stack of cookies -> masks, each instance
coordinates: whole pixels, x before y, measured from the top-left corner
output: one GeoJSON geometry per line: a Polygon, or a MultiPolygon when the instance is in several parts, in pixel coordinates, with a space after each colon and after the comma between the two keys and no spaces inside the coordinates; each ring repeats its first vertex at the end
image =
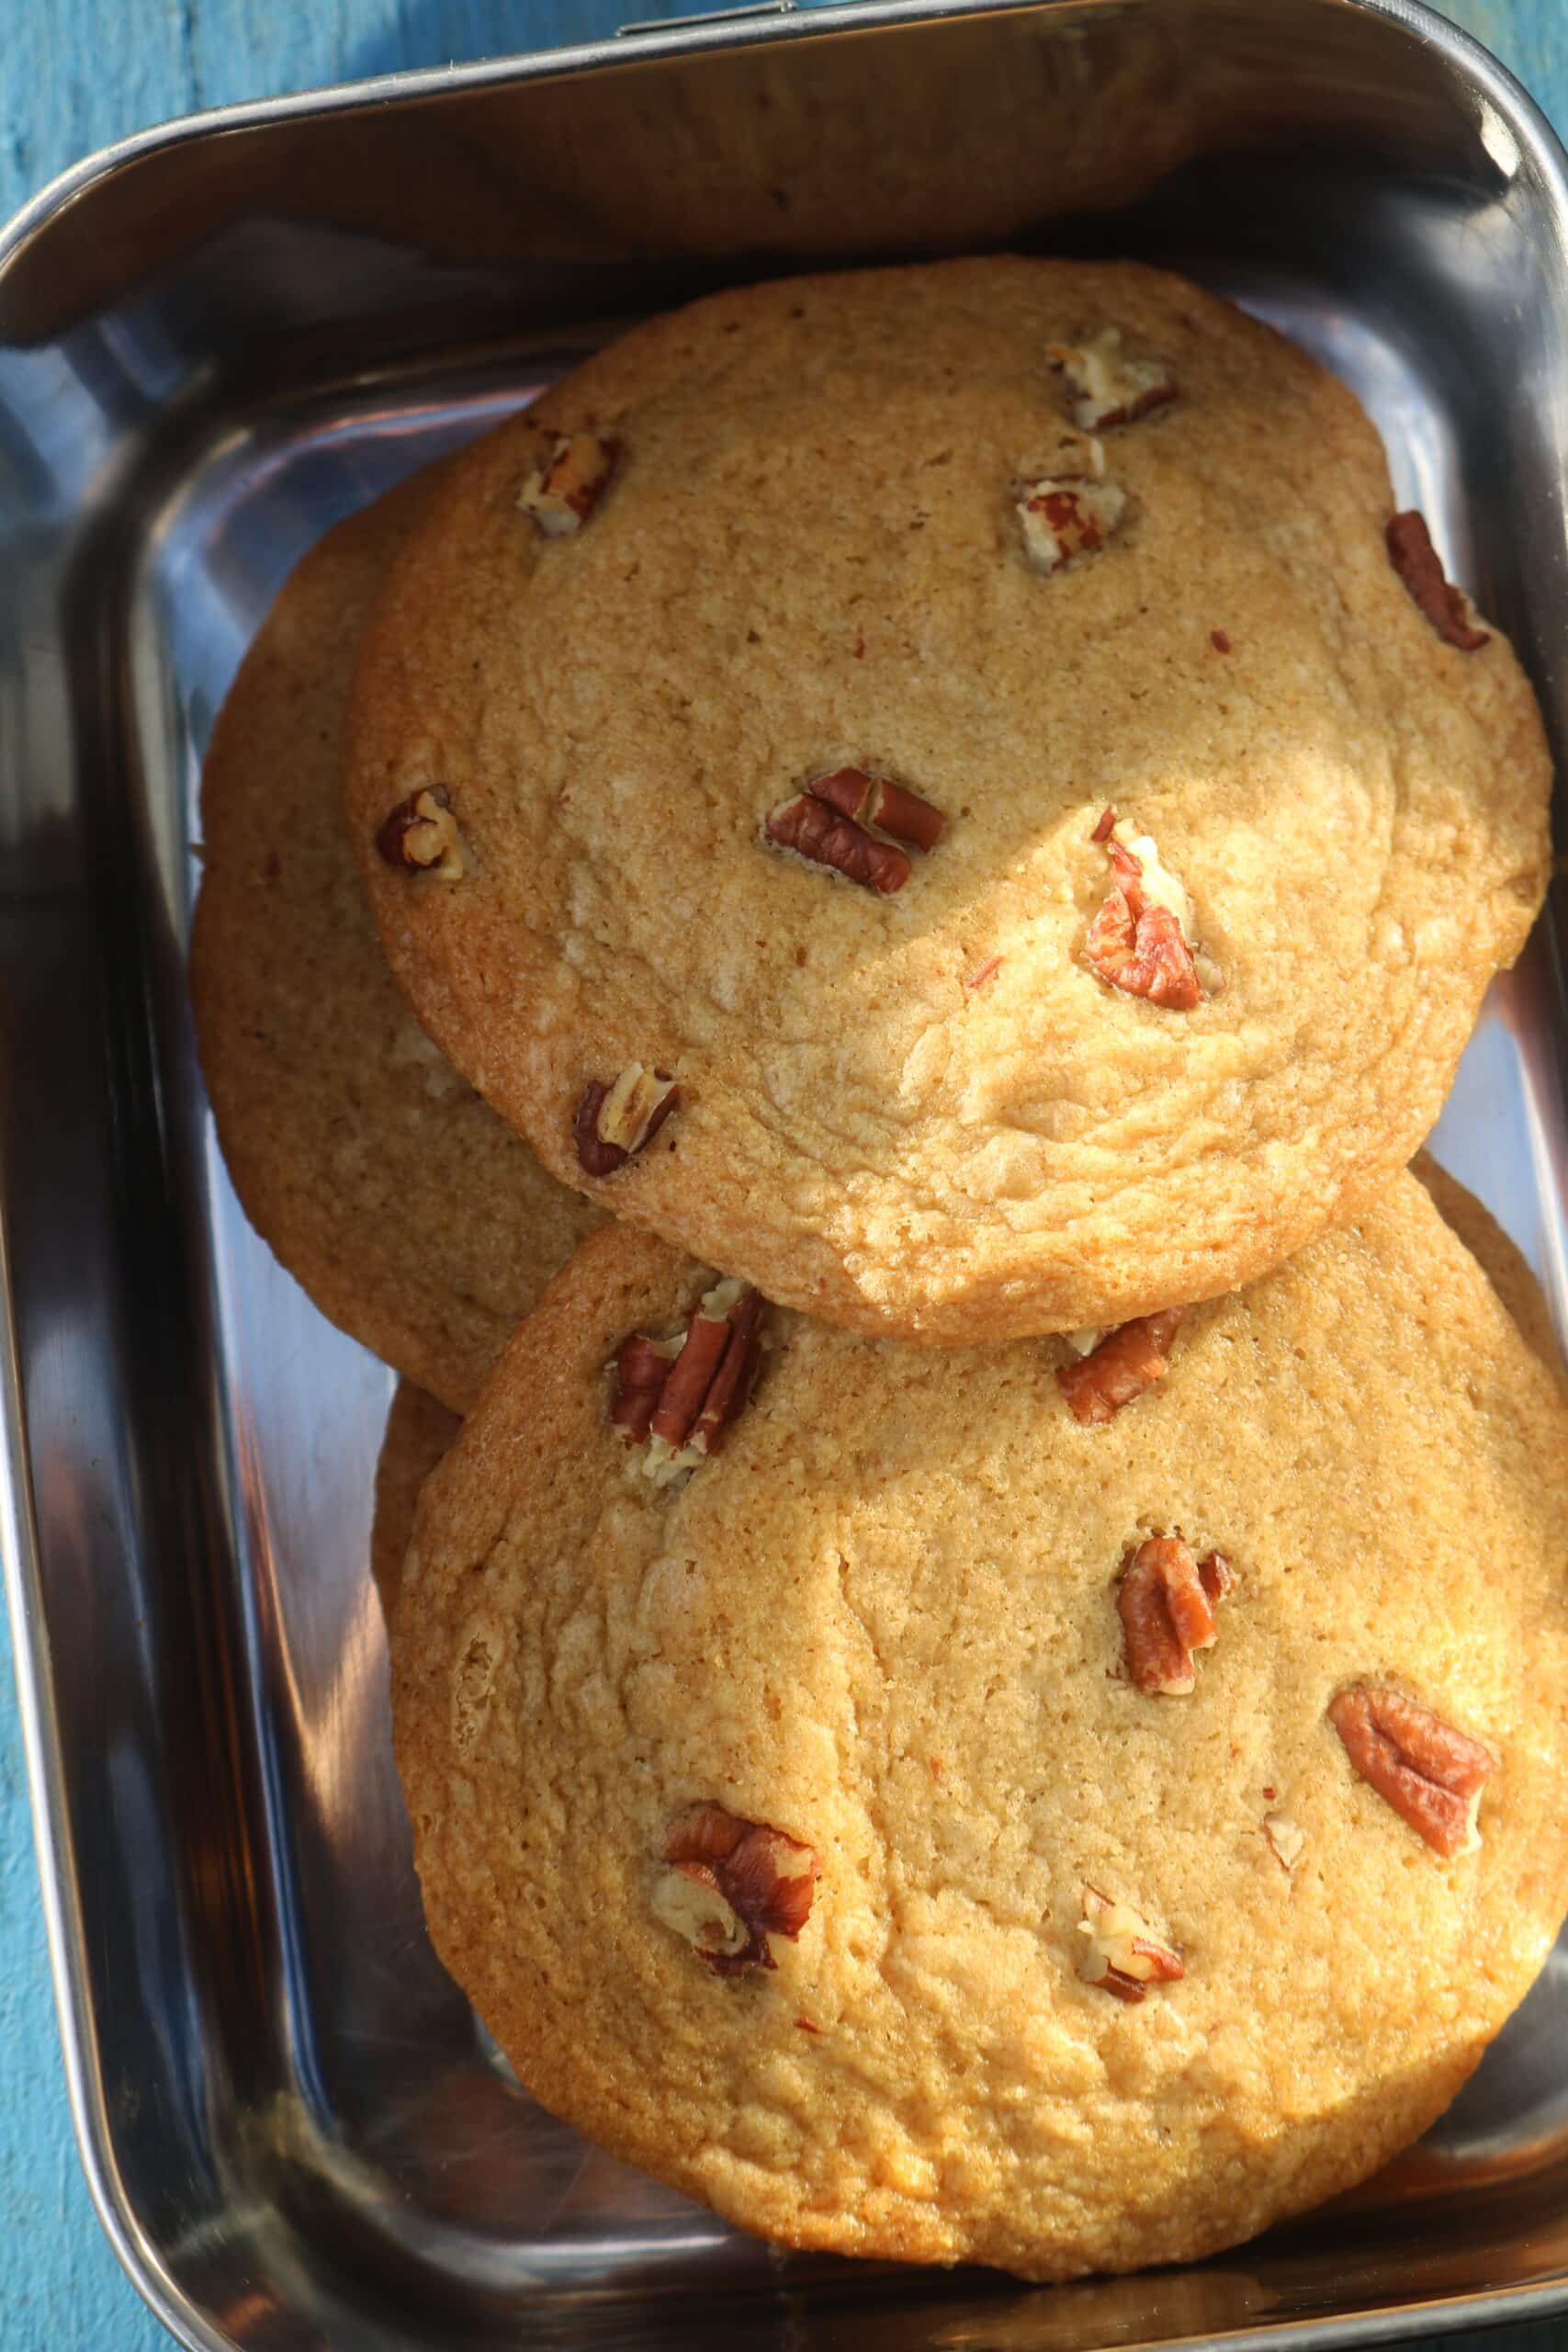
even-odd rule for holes
{"type": "Polygon", "coordinates": [[[534,2095],[621,2155],[785,2245],[1062,2276],[1201,2256],[1363,2177],[1439,2114],[1535,1977],[1568,1903],[1568,1410],[1540,1294],[1478,1206],[1414,1155],[1439,1109],[1490,977],[1517,955],[1546,887],[1550,770],[1533,696],[1507,645],[1445,580],[1419,516],[1395,514],[1378,437],[1348,392],[1290,344],[1193,286],[1149,269],[1003,258],[773,284],[720,295],[624,336],[512,421],[327,536],[288,584],[240,673],[210,746],[192,985],[217,1127],[250,1216],[325,1312],[404,1373],[382,1464],[376,1560],[389,1624],[397,1743],[432,1939],[534,2095]]]}

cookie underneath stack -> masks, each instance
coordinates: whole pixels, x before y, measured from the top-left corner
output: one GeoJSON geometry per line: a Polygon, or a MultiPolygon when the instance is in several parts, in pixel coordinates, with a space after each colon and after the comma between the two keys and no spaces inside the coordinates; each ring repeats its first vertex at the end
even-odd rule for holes
{"type": "Polygon", "coordinates": [[[1060,2276],[1201,2256],[1362,2177],[1441,2111],[1536,1973],[1566,1906],[1568,1408],[1546,1311],[1516,1251],[1439,1170],[1397,1174],[1439,1105],[1488,975],[1517,954],[1545,883],[1546,755],[1529,685],[1393,503],[1377,439],[1347,392],[1287,344],[1184,282],[1145,270],[1006,259],[734,291],[636,331],[457,459],[331,534],[288,586],[238,679],[209,754],[193,989],[220,1136],[251,1215],[323,1309],[409,1374],[382,1454],[374,1566],[390,1626],[397,1738],[433,1939],[532,2092],[618,2153],[784,2244],[1060,2276]]]}
{"type": "Polygon", "coordinates": [[[203,874],[192,940],[190,981],[203,1068],[227,1164],[247,1214],[325,1315],[456,1409],[467,1409],[510,1331],[600,1212],[548,1177],[533,1154],[444,1059],[399,994],[379,951],[350,857],[340,807],[340,725],[360,629],[390,559],[427,505],[436,478],[424,474],[331,530],[288,581],[247,656],[216,726],[202,780],[203,874]]]}

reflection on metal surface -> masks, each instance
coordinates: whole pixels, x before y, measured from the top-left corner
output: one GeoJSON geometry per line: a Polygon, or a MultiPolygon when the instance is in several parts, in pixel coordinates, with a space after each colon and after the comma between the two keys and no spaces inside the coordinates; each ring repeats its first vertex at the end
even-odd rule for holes
{"type": "Polygon", "coordinates": [[[749,0],[747,5],[687,15],[624,23],[616,28],[616,38],[625,39],[679,32],[718,23],[732,24],[739,20],[793,13],[798,0],[749,0]]]}
{"type": "MultiPolygon", "coordinates": [[[[806,261],[1015,240],[1182,261],[1314,347],[1359,390],[1385,431],[1400,493],[1426,508],[1447,560],[1532,661],[1558,742],[1564,741],[1568,275],[1557,151],[1517,94],[1435,20],[1323,1],[1139,0],[948,11],[916,3],[646,36],[603,51],[285,104],[152,139],[36,209],[0,255],[0,487],[9,541],[0,582],[0,945],[8,1092],[3,1182],[17,1385],[31,1453],[7,1514],[10,1574],[74,2086],[100,2203],[150,2294],[191,2342],[311,2347],[687,2343],[721,2337],[874,2352],[980,2341],[1022,2352],[1199,2336],[1249,2340],[1304,2320],[1326,2340],[1373,2311],[1430,2331],[1416,2306],[1568,2280],[1568,1969],[1562,1955],[1438,2132],[1356,2200],[1193,2271],[1044,2290],[773,2255],[581,2143],[512,2085],[426,1945],[389,1750],[382,1635],[365,1568],[371,1479],[390,1377],[317,1317],[240,1217],[206,1125],[181,988],[199,754],[239,656],[285,572],[329,523],[547,382],[621,319],[729,277],[806,261]]],[[[1551,923],[1490,999],[1438,1141],[1532,1256],[1568,1329],[1564,992],[1551,923]]]]}

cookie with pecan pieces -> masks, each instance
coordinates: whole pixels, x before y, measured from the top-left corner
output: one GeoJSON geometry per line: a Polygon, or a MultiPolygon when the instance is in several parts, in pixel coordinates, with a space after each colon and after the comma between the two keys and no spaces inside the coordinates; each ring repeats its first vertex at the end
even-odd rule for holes
{"type": "Polygon", "coordinates": [[[1182,280],[1142,267],[1008,257],[784,282],[724,293],[634,330],[465,454],[387,583],[356,673],[348,760],[348,819],[387,953],[434,1035],[562,1182],[792,1306],[867,1333],[959,1344],[1144,1317],[1264,1272],[1406,1160],[1440,1105],[1489,975],[1518,953],[1546,883],[1548,760],[1532,694],[1504,639],[1454,615],[1412,529],[1389,532],[1393,499],[1378,435],[1347,389],[1280,335],[1182,280]]]}
{"type": "MultiPolygon", "coordinates": [[[[469,1402],[512,1328],[602,1212],[558,1183],[442,1056],[401,998],[377,940],[342,824],[340,728],[358,631],[389,562],[427,503],[435,476],[424,474],[332,529],[288,578],[244,660],[218,719],[202,776],[203,871],[192,940],[190,979],[202,1065],[229,1171],[249,1218],[327,1317],[458,1409],[469,1402]]],[[[450,854],[437,809],[403,827],[403,851],[435,866],[450,854]]]]}
{"type": "Polygon", "coordinates": [[[1481,1202],[1425,1148],[1413,1159],[1410,1172],[1423,1183],[1445,1220],[1487,1275],[1517,1326],[1524,1340],[1562,1385],[1568,1385],[1568,1371],[1548,1302],[1524,1252],[1481,1202]]]}
{"type": "Polygon", "coordinates": [[[395,1390],[377,1464],[370,1549],[370,1566],[389,1634],[392,1635],[404,1557],[408,1549],[420,1488],[455,1440],[461,1424],[458,1417],[412,1381],[403,1379],[395,1390]]]}
{"type": "Polygon", "coordinates": [[[395,1733],[433,1940],[537,2098],[623,2156],[784,2244],[920,2260],[983,2259],[1041,2278],[1201,2256],[1364,2177],[1439,2114],[1532,1981],[1568,1904],[1568,1403],[1418,1183],[1401,1174],[1372,1206],[1243,1292],[1190,1310],[1108,1417],[1082,1418],[1058,1376],[1083,1359],[1060,1337],[954,1352],[865,1339],[775,1306],[626,1227],[593,1235],[545,1294],[419,1499],[392,1640],[395,1733]]]}

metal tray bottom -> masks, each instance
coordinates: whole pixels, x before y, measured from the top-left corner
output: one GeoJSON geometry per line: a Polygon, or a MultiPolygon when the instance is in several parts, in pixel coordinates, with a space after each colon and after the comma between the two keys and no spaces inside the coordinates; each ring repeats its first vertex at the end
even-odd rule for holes
{"type": "MultiPolygon", "coordinates": [[[[650,2341],[656,2306],[682,2289],[767,2294],[782,2327],[808,2287],[819,2331],[824,2291],[859,2343],[1010,2341],[1026,2306],[1031,2346],[1145,2339],[1150,2296],[1105,2280],[1042,2294],[975,2272],[907,2281],[926,2316],[910,2335],[893,2273],[772,2254],[600,2154],[523,2097],[427,1948],[390,1747],[382,1628],[365,1566],[372,1475],[391,1385],[386,1371],[323,1322],[249,1229],[226,1182],[185,1031],[174,1057],[199,1152],[218,1374],[225,1399],[250,1709],[267,1768],[269,1897],[282,1924],[278,2004],[291,2078],[243,2121],[231,2194],[274,2199],[278,2233],[322,2233],[388,2295],[439,2309],[480,2335],[554,2341],[547,2313],[571,2312],[575,2342],[595,2305],[610,2340],[650,2341]]],[[[291,565],[331,523],[530,397],[601,338],[585,334],[459,368],[311,398],[232,424],[194,453],[144,531],[133,586],[130,637],[133,742],[172,938],[183,943],[196,882],[197,782],[212,719],[244,648],[291,565]]],[[[1568,1953],[1562,1948],[1466,2093],[1425,2142],[1358,2196],[1219,2262],[1161,2282],[1162,2336],[1299,2320],[1385,2299],[1400,2244],[1421,2242],[1423,2295],[1504,2285],[1485,2247],[1495,2199],[1508,2199],[1517,2245],[1519,2202],[1540,2192],[1543,2220],[1566,2202],[1550,2184],[1568,2151],[1568,1953]]],[[[1568,1241],[1552,1172],[1562,1136],[1546,1047],[1555,982],[1539,935],[1518,972],[1495,985],[1434,1142],[1439,1157],[1484,1199],[1529,1255],[1568,1329],[1568,1241]]],[[[1352,384],[1383,429],[1400,502],[1421,504],[1453,570],[1467,575],[1468,522],[1444,409],[1401,347],[1298,281],[1192,265],[1195,272],[1298,338],[1352,384]]],[[[1514,2277],[1519,2284],[1557,2268],[1562,2255],[1551,2226],[1514,2277]]],[[[341,2342],[371,2341],[347,2313],[341,2342]]]]}

